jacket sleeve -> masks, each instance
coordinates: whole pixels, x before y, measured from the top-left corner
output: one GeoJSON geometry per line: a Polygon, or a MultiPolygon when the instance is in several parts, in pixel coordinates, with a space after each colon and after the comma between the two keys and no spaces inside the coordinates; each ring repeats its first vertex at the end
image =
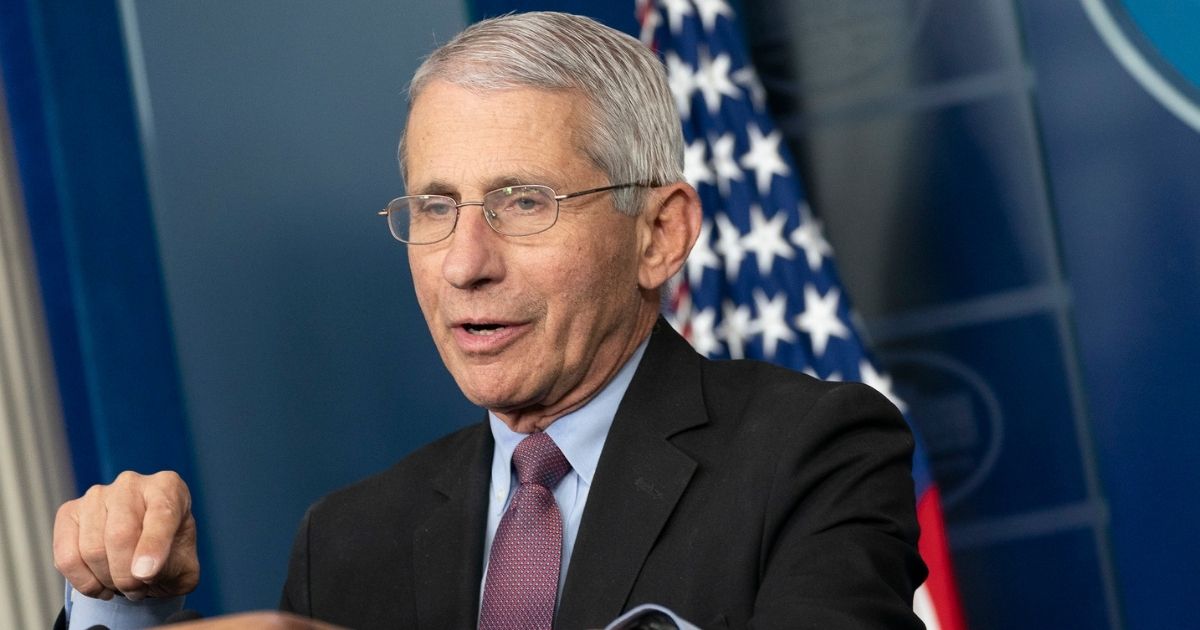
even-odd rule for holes
{"type": "Polygon", "coordinates": [[[918,529],[911,469],[913,438],[900,412],[875,390],[861,384],[845,383],[824,393],[793,427],[794,434],[780,454],[767,503],[762,563],[763,575],[755,602],[753,626],[767,628],[923,628],[912,608],[913,593],[927,574],[917,550],[918,529]]]}

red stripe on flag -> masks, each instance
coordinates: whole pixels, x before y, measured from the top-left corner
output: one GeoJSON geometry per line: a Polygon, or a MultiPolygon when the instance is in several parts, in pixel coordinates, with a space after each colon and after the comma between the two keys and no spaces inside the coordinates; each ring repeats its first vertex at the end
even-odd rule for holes
{"type": "Polygon", "coordinates": [[[918,546],[920,555],[928,567],[929,575],[925,584],[936,612],[941,630],[965,630],[966,625],[958,592],[953,576],[949,549],[940,502],[940,495],[936,486],[930,486],[917,501],[917,515],[921,530],[918,546]]]}

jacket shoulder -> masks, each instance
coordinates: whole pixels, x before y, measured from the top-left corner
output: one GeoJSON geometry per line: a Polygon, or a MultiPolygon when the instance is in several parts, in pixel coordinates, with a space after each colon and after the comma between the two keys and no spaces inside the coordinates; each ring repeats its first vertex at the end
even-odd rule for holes
{"type": "Polygon", "coordinates": [[[802,372],[755,360],[702,360],[702,368],[705,397],[708,402],[724,407],[734,405],[750,409],[765,406],[788,409],[790,417],[806,412],[823,398],[831,394],[863,398],[889,407],[889,402],[875,390],[861,383],[837,381],[824,381],[802,372]]]}
{"type": "Polygon", "coordinates": [[[486,423],[474,423],[419,448],[385,470],[328,493],[309,508],[309,514],[327,512],[342,514],[352,514],[361,510],[376,513],[382,505],[404,504],[412,501],[416,495],[430,491],[432,481],[467,469],[467,463],[490,437],[486,423]]]}

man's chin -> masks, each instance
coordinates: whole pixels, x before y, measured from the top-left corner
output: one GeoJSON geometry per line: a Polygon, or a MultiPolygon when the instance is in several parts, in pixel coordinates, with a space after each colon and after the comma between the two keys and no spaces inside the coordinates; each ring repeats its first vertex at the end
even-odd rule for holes
{"type": "Polygon", "coordinates": [[[532,407],[535,397],[523,392],[507,389],[502,389],[491,386],[476,387],[473,383],[465,383],[460,380],[458,384],[465,397],[474,404],[499,414],[518,414],[524,409],[532,407]]]}

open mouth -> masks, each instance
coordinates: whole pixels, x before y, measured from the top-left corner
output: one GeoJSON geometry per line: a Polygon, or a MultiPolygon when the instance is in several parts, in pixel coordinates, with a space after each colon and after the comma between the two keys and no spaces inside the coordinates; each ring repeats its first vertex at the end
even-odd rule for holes
{"type": "Polygon", "coordinates": [[[505,327],[501,324],[485,323],[469,323],[462,326],[469,333],[473,335],[484,336],[492,335],[505,327]]]}

